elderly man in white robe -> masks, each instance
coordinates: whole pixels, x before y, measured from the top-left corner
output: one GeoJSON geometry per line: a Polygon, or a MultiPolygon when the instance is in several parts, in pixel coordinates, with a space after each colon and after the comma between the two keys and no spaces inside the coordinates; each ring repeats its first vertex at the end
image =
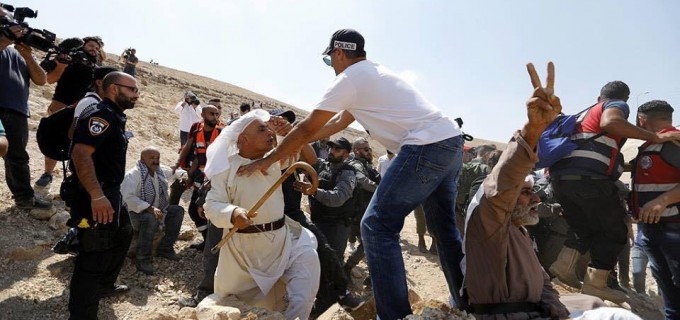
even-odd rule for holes
{"type": "Polygon", "coordinates": [[[285,314],[287,319],[308,319],[319,286],[320,268],[316,248],[316,240],[311,232],[284,216],[284,199],[281,189],[276,190],[255,213],[248,213],[248,209],[252,207],[279,178],[282,170],[293,162],[281,161],[270,167],[266,174],[259,172],[250,176],[237,176],[236,171],[242,166],[261,158],[275,147],[276,141],[275,131],[279,134],[287,133],[291,128],[287,121],[279,117],[271,117],[265,110],[257,109],[244,115],[222,131],[220,135],[207,151],[206,175],[211,181],[211,189],[207,195],[204,207],[206,216],[216,227],[224,229],[225,234],[234,227],[239,229],[220,250],[219,261],[215,276],[214,292],[221,298],[232,295],[247,303],[268,308],[267,301],[271,301],[272,289],[278,281],[285,282],[288,304],[285,314]]]}

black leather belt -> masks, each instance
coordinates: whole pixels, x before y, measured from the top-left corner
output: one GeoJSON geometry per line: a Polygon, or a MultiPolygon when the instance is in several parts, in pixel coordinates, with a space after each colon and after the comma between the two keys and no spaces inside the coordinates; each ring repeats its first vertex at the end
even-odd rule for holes
{"type": "Polygon", "coordinates": [[[282,228],[285,224],[285,215],[284,217],[276,221],[268,223],[255,225],[252,225],[246,228],[237,230],[237,233],[257,233],[271,231],[276,230],[282,228]]]}
{"type": "Polygon", "coordinates": [[[472,309],[472,313],[477,314],[497,314],[520,313],[529,313],[534,312],[541,313],[542,311],[539,303],[521,302],[517,302],[513,303],[502,303],[480,304],[470,304],[470,308],[472,309]]]}

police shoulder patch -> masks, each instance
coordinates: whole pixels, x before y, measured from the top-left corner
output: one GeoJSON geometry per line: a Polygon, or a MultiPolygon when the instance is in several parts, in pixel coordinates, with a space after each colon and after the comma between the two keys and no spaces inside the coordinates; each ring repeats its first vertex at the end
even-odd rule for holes
{"type": "Polygon", "coordinates": [[[653,162],[651,158],[651,157],[644,155],[640,160],[640,165],[642,169],[649,169],[653,166],[653,162]]]}
{"type": "Polygon", "coordinates": [[[93,117],[89,119],[89,124],[88,124],[90,135],[95,136],[99,135],[103,133],[110,127],[109,122],[99,117],[93,117]]]}

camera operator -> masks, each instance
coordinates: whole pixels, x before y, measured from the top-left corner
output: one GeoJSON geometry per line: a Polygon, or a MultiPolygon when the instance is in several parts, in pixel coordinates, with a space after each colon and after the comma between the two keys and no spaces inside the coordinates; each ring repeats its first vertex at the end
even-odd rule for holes
{"type": "MultiPolygon", "coordinates": [[[[59,57],[55,59],[56,67],[47,74],[47,82],[51,84],[57,82],[52,101],[47,110],[48,115],[58,111],[68,106],[75,105],[87,92],[93,78],[93,72],[99,61],[100,54],[100,50],[103,45],[101,38],[95,36],[93,37],[86,37],[82,39],[84,43],[79,51],[75,54],[70,55],[70,61],[66,63],[65,57],[59,57]]],[[[57,161],[45,156],[45,161],[44,172],[41,176],[35,183],[36,187],[46,188],[52,181],[53,177],[53,171],[56,165],[57,161]]]]}
{"type": "Polygon", "coordinates": [[[136,66],[139,60],[138,59],[135,54],[136,54],[136,49],[132,48],[127,48],[121,56],[122,59],[124,59],[125,63],[123,71],[124,72],[134,77],[136,76],[136,66]]]}
{"type": "MultiPolygon", "coordinates": [[[[8,186],[13,195],[17,207],[23,209],[52,209],[52,203],[35,197],[30,181],[29,155],[26,150],[28,139],[28,119],[30,112],[28,104],[29,90],[29,79],[37,85],[44,85],[46,81],[46,74],[32,55],[32,48],[23,44],[16,44],[11,47],[14,42],[0,32],[0,71],[0,102],[0,120],[4,124],[8,148],[7,153],[4,157],[5,173],[5,179],[8,186]]],[[[5,29],[13,34],[16,39],[21,39],[27,32],[26,28],[19,25],[15,25],[5,29]]],[[[5,12],[0,9],[0,16],[4,16],[5,12]]]]}

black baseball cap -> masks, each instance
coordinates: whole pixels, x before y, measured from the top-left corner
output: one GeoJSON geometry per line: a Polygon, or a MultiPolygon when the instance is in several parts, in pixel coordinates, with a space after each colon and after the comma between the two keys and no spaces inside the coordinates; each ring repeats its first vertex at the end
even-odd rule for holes
{"type": "Polygon", "coordinates": [[[340,149],[344,149],[351,153],[352,149],[352,145],[346,138],[342,137],[339,138],[333,141],[328,141],[327,145],[332,148],[334,147],[340,149]]]}
{"type": "Polygon", "coordinates": [[[296,122],[295,121],[296,117],[293,111],[290,110],[286,111],[284,109],[278,108],[277,109],[273,109],[269,111],[270,114],[274,116],[280,116],[284,118],[290,123],[296,122]]]}
{"type": "Polygon", "coordinates": [[[109,66],[99,66],[94,69],[92,82],[89,87],[90,90],[95,91],[96,89],[96,85],[95,81],[98,80],[103,80],[104,77],[110,73],[116,71],[120,71],[117,68],[109,66]]]}
{"type": "Polygon", "coordinates": [[[120,71],[117,68],[109,66],[99,66],[94,69],[93,75],[93,79],[96,80],[102,80],[104,77],[110,73],[116,71],[120,71]]]}
{"type": "Polygon", "coordinates": [[[357,31],[353,29],[341,29],[334,32],[330,40],[328,47],[324,50],[323,55],[328,55],[333,49],[338,48],[340,49],[354,51],[358,53],[365,53],[364,48],[365,41],[362,35],[357,31]]]}

